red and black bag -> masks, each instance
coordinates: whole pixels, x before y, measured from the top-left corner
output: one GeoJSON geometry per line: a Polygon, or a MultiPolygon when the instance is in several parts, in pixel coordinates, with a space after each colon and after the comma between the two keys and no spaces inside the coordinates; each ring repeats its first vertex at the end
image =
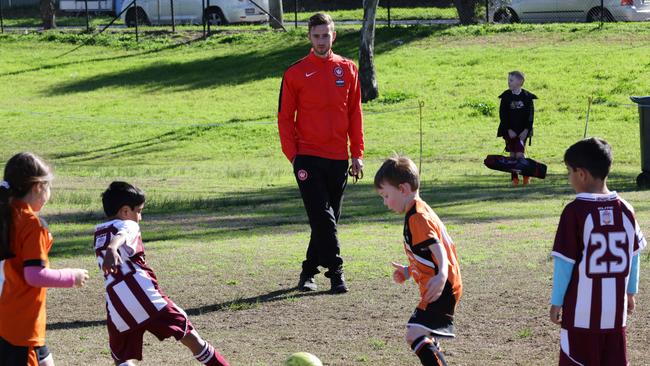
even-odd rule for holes
{"type": "Polygon", "coordinates": [[[529,158],[519,158],[521,159],[512,158],[500,155],[488,155],[484,161],[485,166],[491,169],[510,173],[514,172],[525,176],[529,176],[544,179],[546,176],[547,166],[544,164],[529,158]]]}

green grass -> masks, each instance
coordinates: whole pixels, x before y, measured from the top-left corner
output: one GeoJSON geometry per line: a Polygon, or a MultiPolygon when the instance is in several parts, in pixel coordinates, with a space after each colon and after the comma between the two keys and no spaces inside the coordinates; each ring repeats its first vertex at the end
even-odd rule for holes
{"type": "MultiPolygon", "coordinates": [[[[390,7],[390,14],[391,20],[420,19],[456,19],[458,15],[455,7],[444,8],[434,7],[422,7],[408,8],[390,7]]],[[[348,10],[333,10],[331,11],[325,10],[335,21],[348,20],[363,20],[363,9],[352,9],[348,10]]],[[[376,13],[376,19],[383,21],[388,20],[388,7],[379,6],[376,13]]],[[[284,22],[291,22],[295,19],[294,9],[290,7],[285,9],[284,18],[284,22]]],[[[298,21],[306,21],[316,12],[298,12],[298,21]]]]}
{"type": "MultiPolygon", "coordinates": [[[[557,330],[546,318],[552,268],[548,256],[561,208],[573,198],[561,157],[566,147],[583,136],[588,97],[594,97],[588,133],[606,138],[614,147],[614,165],[609,184],[635,206],[641,227],[650,231],[650,196],[633,185],[640,168],[637,107],[629,106],[629,96],[648,94],[648,24],[606,24],[602,31],[586,24],[498,26],[378,28],[375,52],[380,98],[365,105],[366,179],[348,187],[339,234],[352,293],[338,297],[293,291],[310,232],[290,166],[280,151],[275,120],[282,71],[309,50],[303,28],[285,33],[238,27],[222,30],[206,41],[194,40],[196,30],[184,29],[174,35],[164,31],[146,33],[138,44],[130,32],[108,33],[73,53],[60,56],[88,39],[86,35],[54,32],[0,35],[0,107],[0,162],[21,150],[34,150],[54,166],[56,177],[52,200],[43,212],[56,239],[50,255],[53,267],[78,266],[91,269],[91,284],[84,289],[50,291],[48,301],[48,344],[62,364],[108,364],[110,360],[105,336],[101,281],[89,243],[93,225],[102,220],[99,195],[111,180],[124,179],[141,186],[148,194],[142,227],[148,258],[166,292],[187,310],[200,333],[217,344],[235,365],[277,365],[294,351],[310,351],[331,365],[381,365],[412,364],[415,360],[403,342],[403,325],[417,300],[416,288],[392,284],[390,261],[406,261],[400,242],[402,218],[385,210],[370,181],[383,158],[396,151],[408,154],[419,162],[419,102],[423,102],[422,195],[443,219],[458,246],[465,288],[458,314],[458,340],[443,344],[454,364],[547,364],[555,362],[558,348],[557,330]],[[502,152],[503,144],[496,136],[498,96],[506,87],[507,72],[519,68],[527,74],[526,88],[537,94],[535,134],[529,155],[549,164],[549,177],[526,188],[511,189],[506,175],[488,170],[481,164],[485,154],[502,152]],[[328,329],[315,336],[314,329],[328,329]]],[[[147,337],[144,364],[193,364],[181,346],[147,337]]],[[[650,317],[642,309],[630,317],[629,347],[633,365],[650,362],[641,345],[650,317]]],[[[340,27],[335,50],[356,60],[359,37],[356,27],[340,27]]],[[[638,304],[650,303],[643,285],[638,304]]],[[[327,290],[328,282],[318,276],[320,289],[327,290]]],[[[643,270],[642,284],[650,278],[643,270]]]]}

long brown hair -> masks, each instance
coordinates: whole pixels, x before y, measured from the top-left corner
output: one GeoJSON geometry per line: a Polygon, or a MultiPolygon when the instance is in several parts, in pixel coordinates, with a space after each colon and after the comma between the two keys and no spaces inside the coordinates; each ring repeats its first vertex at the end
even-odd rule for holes
{"type": "Polygon", "coordinates": [[[3,182],[0,185],[0,260],[11,258],[15,256],[10,247],[10,234],[12,219],[10,202],[11,198],[22,198],[27,195],[32,188],[34,184],[50,181],[52,178],[51,169],[42,159],[33,153],[25,152],[14,155],[5,165],[3,182]]]}

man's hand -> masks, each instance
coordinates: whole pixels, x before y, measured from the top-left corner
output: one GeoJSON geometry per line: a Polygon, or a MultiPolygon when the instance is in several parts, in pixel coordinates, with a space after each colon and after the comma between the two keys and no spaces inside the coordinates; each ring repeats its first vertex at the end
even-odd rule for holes
{"type": "Polygon", "coordinates": [[[511,139],[515,139],[513,138],[517,137],[517,135],[512,129],[508,129],[508,135],[511,139]]]}
{"type": "Polygon", "coordinates": [[[628,313],[632,313],[635,309],[636,305],[635,300],[635,295],[633,294],[629,294],[628,292],[627,296],[628,298],[627,307],[627,311],[628,313]]]}
{"type": "Polygon", "coordinates": [[[400,284],[404,283],[407,279],[406,274],[405,276],[407,266],[404,266],[400,264],[395,262],[391,262],[391,264],[394,268],[393,277],[394,282],[400,284]]]}
{"type": "Polygon", "coordinates": [[[119,265],[121,265],[123,262],[116,248],[112,248],[109,246],[106,251],[104,256],[104,260],[102,264],[102,269],[105,274],[113,273],[117,273],[119,265]]]}
{"type": "Polygon", "coordinates": [[[358,176],[363,168],[363,160],[360,158],[352,158],[352,162],[351,169],[352,175],[356,175],[358,176]]]}
{"type": "Polygon", "coordinates": [[[549,312],[550,320],[554,323],[558,325],[562,324],[561,323],[561,307],[559,306],[551,305],[549,312]]]}

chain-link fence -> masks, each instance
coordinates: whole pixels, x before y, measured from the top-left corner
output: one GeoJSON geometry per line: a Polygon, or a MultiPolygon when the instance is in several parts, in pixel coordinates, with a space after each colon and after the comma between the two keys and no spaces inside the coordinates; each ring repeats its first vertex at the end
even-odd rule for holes
{"type": "MultiPolygon", "coordinates": [[[[176,32],[176,26],[190,24],[203,27],[204,34],[209,34],[212,28],[230,24],[257,24],[269,26],[269,0],[55,0],[56,25],[66,27],[85,27],[87,32],[108,26],[117,27],[133,27],[136,33],[141,26],[169,27],[176,32]]],[[[535,23],[641,21],[650,20],[650,0],[463,0],[473,14],[470,18],[479,23],[535,23]]],[[[381,0],[377,12],[377,22],[379,26],[444,24],[451,25],[459,23],[459,13],[452,0],[381,0]]],[[[305,25],[310,15],[319,10],[332,11],[337,22],[361,23],[363,16],[363,0],[346,1],[340,0],[283,0],[284,24],[297,27],[305,25]]],[[[0,32],[7,28],[42,27],[40,0],[0,0],[0,32]]]]}

